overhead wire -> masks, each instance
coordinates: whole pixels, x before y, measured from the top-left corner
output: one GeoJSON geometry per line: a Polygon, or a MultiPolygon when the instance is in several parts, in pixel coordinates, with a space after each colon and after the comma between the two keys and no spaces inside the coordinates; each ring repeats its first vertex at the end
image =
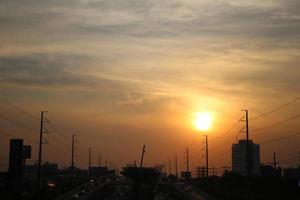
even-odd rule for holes
{"type": "Polygon", "coordinates": [[[286,119],[272,124],[264,127],[253,129],[252,132],[257,132],[267,129],[278,126],[279,125],[283,124],[289,121],[294,120],[300,117],[300,114],[297,114],[293,116],[286,119]]]}
{"type": "Polygon", "coordinates": [[[17,111],[25,115],[29,118],[36,120],[40,120],[39,119],[35,117],[31,114],[27,112],[22,109],[21,109],[15,105],[6,100],[2,98],[0,98],[0,101],[8,105],[13,108],[17,111]]]}
{"type": "Polygon", "coordinates": [[[10,137],[14,137],[14,136],[6,132],[7,131],[0,130],[0,134],[10,137]]]}
{"type": "Polygon", "coordinates": [[[298,135],[300,135],[300,131],[289,135],[277,138],[268,140],[266,140],[259,142],[258,143],[262,144],[276,142],[276,141],[280,141],[286,139],[297,136],[298,135]]]}
{"type": "Polygon", "coordinates": [[[71,136],[69,139],[62,131],[61,131],[55,126],[57,125],[53,125],[55,124],[50,120],[47,118],[48,122],[49,125],[53,128],[55,132],[59,134],[59,135],[63,137],[67,140],[70,141],[71,136]]]}
{"type": "MultiPolygon", "coordinates": [[[[10,102],[2,98],[0,98],[0,101],[8,105],[12,108],[20,113],[21,113],[28,118],[35,120],[40,120],[31,114],[27,112],[10,102]]],[[[0,118],[1,118],[19,127],[21,127],[35,133],[39,132],[37,131],[32,128],[9,118],[5,116],[0,114],[0,118]]],[[[70,141],[70,138],[69,138],[59,129],[57,127],[54,123],[47,118],[45,117],[46,118],[49,125],[51,126],[55,133],[56,133],[60,136],[62,136],[65,140],[70,141]]],[[[51,138],[55,140],[57,143],[61,144],[60,147],[64,147],[67,148],[59,139],[52,134],[49,134],[51,138]]],[[[0,130],[0,134],[10,137],[16,137],[11,134],[10,134],[5,131],[0,130]]],[[[47,145],[48,143],[49,147],[55,150],[59,150],[49,142],[47,140],[47,145]]],[[[33,140],[32,140],[27,140],[35,143],[37,142],[33,140]]],[[[79,157],[78,155],[78,159],[82,159],[79,157]]],[[[84,158],[88,160],[85,156],[84,158]]]]}
{"type": "Polygon", "coordinates": [[[69,149],[70,146],[70,148],[72,147],[68,144],[69,145],[64,144],[57,138],[52,134],[50,133],[46,135],[49,136],[59,144],[60,144],[60,147],[65,147],[63,148],[69,149]]]}
{"type": "Polygon", "coordinates": [[[297,101],[300,100],[300,97],[298,97],[288,102],[273,109],[269,111],[263,113],[252,118],[249,119],[252,120],[258,119],[264,116],[268,115],[284,108],[297,101]]]}
{"type": "Polygon", "coordinates": [[[284,163],[293,162],[299,161],[299,155],[295,156],[294,156],[287,159],[285,159],[281,161],[279,160],[280,163],[284,163]]]}
{"type": "Polygon", "coordinates": [[[23,128],[33,132],[36,133],[38,132],[36,130],[32,128],[22,124],[3,115],[1,114],[0,113],[0,118],[1,118],[11,123],[23,128]]]}

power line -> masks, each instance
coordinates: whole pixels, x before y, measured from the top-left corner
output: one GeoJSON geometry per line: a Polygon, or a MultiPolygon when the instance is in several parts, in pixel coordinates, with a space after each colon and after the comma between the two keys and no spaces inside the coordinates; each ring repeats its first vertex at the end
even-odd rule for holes
{"type": "Polygon", "coordinates": [[[216,155],[217,156],[213,156],[213,158],[215,158],[225,155],[231,151],[231,149],[230,149],[226,151],[216,155]]]}
{"type": "Polygon", "coordinates": [[[50,147],[54,150],[56,151],[54,152],[60,153],[58,152],[62,152],[66,154],[70,154],[69,153],[66,149],[57,148],[59,147],[53,145],[53,144],[48,141],[46,142],[48,143],[44,143],[50,146],[48,147],[50,147]]]}
{"type": "Polygon", "coordinates": [[[59,134],[59,135],[63,137],[68,141],[69,141],[69,138],[65,135],[54,125],[52,121],[50,121],[47,117],[48,123],[52,128],[53,128],[55,132],[59,134]]]}
{"type": "Polygon", "coordinates": [[[240,121],[239,119],[237,122],[232,125],[229,129],[220,134],[220,135],[220,137],[214,139],[210,139],[213,141],[210,143],[214,143],[215,141],[219,141],[219,140],[224,138],[225,137],[221,137],[221,136],[226,135],[227,135],[233,131],[235,127],[236,128],[238,124],[239,126],[240,121]]]}
{"type": "Polygon", "coordinates": [[[270,114],[275,112],[286,107],[291,104],[299,100],[300,100],[300,97],[298,97],[286,103],[271,110],[261,114],[250,119],[250,120],[254,120],[270,114]]]}
{"type": "MultiPolygon", "coordinates": [[[[228,143],[235,138],[229,137],[228,139],[217,145],[213,145],[213,147],[210,147],[210,151],[212,149],[216,149],[220,146],[222,146],[228,143]]],[[[234,135],[232,136],[234,136],[238,135],[236,134],[234,135]]]]}
{"type": "Polygon", "coordinates": [[[47,134],[54,139],[59,145],[60,143],[60,147],[64,147],[66,151],[68,148],[68,151],[70,146],[68,145],[63,144],[61,141],[52,134],[47,134]]]}
{"type": "Polygon", "coordinates": [[[281,121],[275,123],[264,127],[258,128],[251,131],[253,132],[257,132],[270,128],[280,125],[292,120],[296,119],[300,117],[300,114],[296,114],[298,115],[295,115],[291,117],[281,121]]]}
{"type": "MultiPolygon", "coordinates": [[[[18,136],[13,135],[9,133],[6,131],[0,130],[0,134],[13,138],[17,138],[18,136]]],[[[37,142],[31,139],[25,139],[25,141],[28,141],[34,144],[37,142]]]]}
{"type": "Polygon", "coordinates": [[[295,162],[299,160],[299,156],[294,156],[292,157],[291,157],[287,159],[280,161],[280,163],[284,163],[295,162]]]}
{"type": "Polygon", "coordinates": [[[0,130],[0,134],[10,137],[14,137],[14,136],[4,131],[0,130]]]}
{"type": "Polygon", "coordinates": [[[291,134],[287,136],[280,137],[275,139],[267,140],[260,142],[259,143],[261,144],[270,143],[286,139],[293,137],[300,134],[300,132],[296,132],[296,133],[291,134]]]}
{"type": "MultiPolygon", "coordinates": [[[[8,105],[17,111],[21,113],[29,118],[36,120],[40,120],[17,106],[13,104],[2,98],[0,98],[0,101],[8,105]]],[[[0,114],[0,117],[18,126],[34,132],[36,133],[36,130],[35,130],[16,121],[8,118],[3,115],[0,114]]],[[[47,119],[49,124],[50,124],[55,131],[67,139],[67,137],[60,132],[56,126],[52,123],[45,117],[45,119],[47,119]]],[[[58,142],[58,143],[62,144],[59,140],[52,135],[50,136],[58,142]]]]}
{"type": "Polygon", "coordinates": [[[35,133],[37,133],[37,130],[35,130],[32,128],[27,126],[15,121],[15,120],[10,119],[5,116],[1,114],[0,113],[0,118],[4,119],[5,120],[18,126],[31,131],[35,133]]]}
{"type": "Polygon", "coordinates": [[[12,107],[13,108],[17,111],[25,115],[29,118],[36,120],[40,120],[39,119],[30,114],[22,109],[21,109],[15,105],[2,98],[0,98],[0,101],[12,107]]]}

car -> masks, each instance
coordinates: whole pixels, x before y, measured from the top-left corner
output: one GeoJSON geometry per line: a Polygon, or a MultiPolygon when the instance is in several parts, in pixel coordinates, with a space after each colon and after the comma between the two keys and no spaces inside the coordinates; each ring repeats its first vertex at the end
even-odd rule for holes
{"type": "Polygon", "coordinates": [[[191,192],[192,191],[192,187],[190,186],[186,186],[184,189],[184,191],[189,192],[191,192]]]}

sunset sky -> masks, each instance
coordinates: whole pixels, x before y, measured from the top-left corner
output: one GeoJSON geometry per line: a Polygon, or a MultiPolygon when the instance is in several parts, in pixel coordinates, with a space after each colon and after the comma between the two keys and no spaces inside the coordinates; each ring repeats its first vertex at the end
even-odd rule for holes
{"type": "MultiPolygon", "coordinates": [[[[0,0],[0,97],[36,117],[34,121],[0,100],[0,114],[34,129],[33,131],[16,126],[0,117],[0,130],[7,132],[16,137],[37,141],[39,128],[39,116],[41,110],[48,110],[46,117],[59,129],[59,133],[48,125],[50,134],[44,134],[48,144],[44,145],[44,160],[59,163],[60,167],[69,166],[71,134],[76,134],[79,141],[76,162],[77,166],[87,167],[88,146],[93,150],[93,164],[97,163],[98,152],[119,167],[140,159],[142,144],[146,145],[145,164],[150,165],[166,162],[178,153],[181,170],[184,165],[184,151],[186,146],[190,146],[191,168],[203,164],[203,135],[207,134],[209,139],[210,153],[210,164],[218,167],[231,164],[230,149],[232,143],[246,136],[238,131],[244,126],[242,122],[230,132],[225,132],[231,127],[244,115],[241,109],[249,109],[250,119],[284,104],[300,96],[300,0],[214,0],[26,0],[22,1],[10,0],[0,0]],[[204,133],[195,129],[194,122],[196,112],[210,112],[213,117],[213,124],[210,130],[204,133]]],[[[261,144],[261,158],[264,163],[272,162],[272,153],[277,151],[279,162],[299,154],[300,135],[288,139],[272,143],[261,144]]],[[[259,119],[249,121],[250,131],[262,127],[290,118],[300,113],[300,99],[283,109],[259,119]]],[[[256,142],[287,136],[300,130],[299,117],[281,125],[251,134],[250,137],[256,142]]],[[[0,134],[0,168],[5,170],[5,160],[8,156],[9,137],[0,134]]],[[[33,160],[37,159],[37,143],[26,141],[33,146],[33,160]]]]}

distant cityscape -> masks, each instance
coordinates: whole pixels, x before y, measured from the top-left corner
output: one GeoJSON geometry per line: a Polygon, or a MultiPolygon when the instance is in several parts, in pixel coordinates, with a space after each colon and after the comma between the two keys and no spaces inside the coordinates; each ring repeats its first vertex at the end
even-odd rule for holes
{"type": "MultiPolygon", "coordinates": [[[[2,199],[78,199],[158,199],[196,199],[200,198],[205,199],[222,199],[221,195],[227,195],[226,199],[241,199],[248,198],[239,194],[244,190],[235,184],[248,184],[252,185],[264,183],[269,185],[264,187],[264,192],[260,192],[261,197],[266,197],[270,195],[268,190],[280,182],[280,198],[283,197],[287,199],[299,197],[300,191],[300,162],[298,168],[281,168],[276,159],[276,152],[273,156],[273,163],[262,164],[260,160],[260,145],[255,143],[251,140],[241,140],[236,144],[232,144],[232,169],[228,166],[224,167],[222,174],[218,176],[216,172],[217,168],[210,168],[203,166],[196,167],[194,173],[189,170],[189,163],[187,163],[187,169],[179,174],[176,167],[176,172],[173,174],[171,168],[167,174],[167,166],[163,164],[152,167],[144,167],[143,162],[145,150],[145,146],[143,147],[141,161],[139,166],[135,163],[123,167],[119,173],[119,169],[111,169],[106,166],[102,166],[99,161],[99,166],[91,166],[87,169],[80,169],[73,166],[59,170],[57,163],[42,162],[40,169],[38,163],[33,164],[27,164],[26,159],[31,159],[31,146],[25,145],[23,139],[11,139],[9,153],[9,167],[7,172],[0,173],[0,190],[2,199]],[[217,186],[222,185],[228,187],[221,190],[215,191],[217,186]]],[[[250,194],[247,188],[246,196],[250,194]]]]}

